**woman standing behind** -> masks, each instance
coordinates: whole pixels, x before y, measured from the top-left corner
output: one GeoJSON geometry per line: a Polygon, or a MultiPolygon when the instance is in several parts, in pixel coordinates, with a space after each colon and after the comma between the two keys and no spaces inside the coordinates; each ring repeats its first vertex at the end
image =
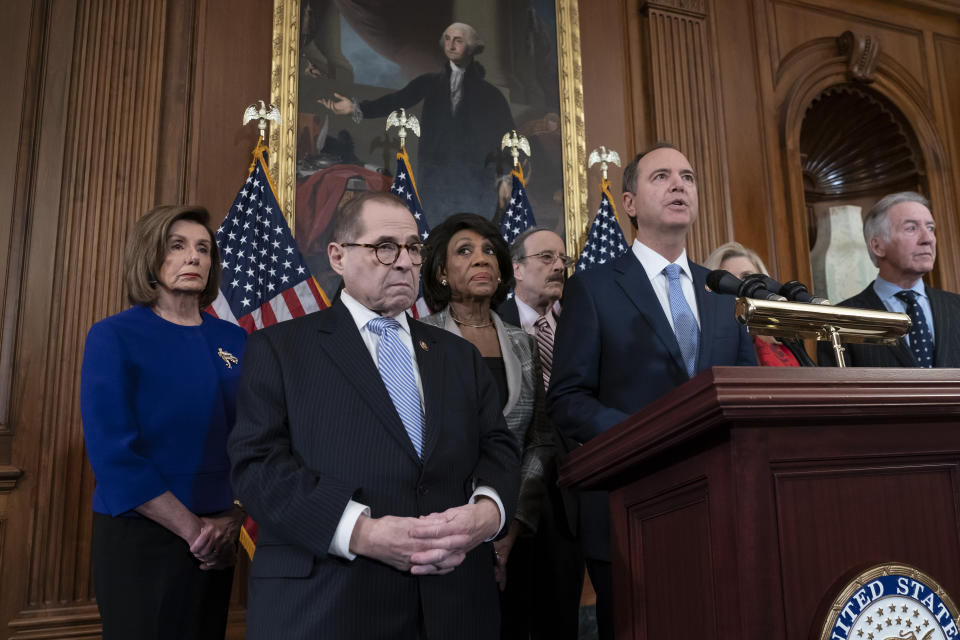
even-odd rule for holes
{"type": "MultiPolygon", "coordinates": [[[[704,263],[705,267],[711,270],[722,269],[741,279],[749,275],[757,273],[769,275],[765,266],[758,254],[735,241],[731,241],[720,246],[710,254],[704,263]]],[[[800,366],[795,356],[774,338],[769,336],[753,336],[758,364],[762,366],[800,366]]]]}
{"type": "Polygon", "coordinates": [[[525,619],[531,609],[524,603],[535,596],[526,585],[532,558],[528,546],[537,528],[541,506],[545,496],[544,471],[555,452],[552,435],[544,415],[544,392],[538,351],[534,339],[519,328],[505,324],[490,308],[503,302],[513,282],[512,263],[507,247],[496,226],[478,214],[454,214],[431,231],[425,249],[426,256],[422,271],[424,295],[431,308],[441,310],[422,321],[441,327],[466,339],[478,349],[496,381],[506,423],[523,447],[520,494],[516,513],[506,536],[495,543],[496,578],[502,592],[502,637],[527,637],[525,619]]]}
{"type": "Polygon", "coordinates": [[[102,619],[104,639],[155,638],[204,639],[224,637],[242,511],[233,507],[226,442],[235,417],[235,397],[246,334],[241,328],[200,311],[218,295],[220,260],[205,208],[161,206],[136,221],[124,255],[124,275],[131,308],[94,324],[87,335],[81,375],[81,407],[86,448],[97,482],[93,497],[92,559],[95,591],[102,619]]]}

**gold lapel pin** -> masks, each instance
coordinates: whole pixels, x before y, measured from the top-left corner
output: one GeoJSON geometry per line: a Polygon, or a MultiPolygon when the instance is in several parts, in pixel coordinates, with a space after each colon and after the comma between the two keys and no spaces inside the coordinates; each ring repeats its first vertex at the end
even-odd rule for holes
{"type": "Polygon", "coordinates": [[[420,339],[419,344],[420,348],[425,351],[429,351],[429,348],[426,342],[420,339]]]}
{"type": "Polygon", "coordinates": [[[232,364],[238,364],[238,360],[235,356],[221,348],[218,348],[218,355],[225,363],[228,369],[232,369],[232,364]]]}

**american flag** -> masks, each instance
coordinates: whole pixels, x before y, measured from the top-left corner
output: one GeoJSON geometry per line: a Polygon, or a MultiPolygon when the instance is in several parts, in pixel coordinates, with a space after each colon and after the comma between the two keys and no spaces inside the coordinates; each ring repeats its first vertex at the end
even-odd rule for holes
{"type": "MultiPolygon", "coordinates": [[[[411,172],[409,158],[405,148],[397,153],[397,167],[394,182],[390,189],[392,193],[405,200],[410,211],[416,221],[420,239],[425,242],[429,235],[429,228],[423,211],[412,171],[411,172]]],[[[420,294],[410,311],[414,318],[423,317],[430,314],[430,310],[422,294],[422,280],[421,278],[420,294]]]]}
{"type": "Polygon", "coordinates": [[[603,264],[624,254],[628,251],[628,245],[617,220],[615,207],[610,195],[609,182],[604,178],[601,183],[601,200],[600,207],[591,226],[587,239],[579,258],[576,269],[578,272],[587,270],[594,266],[603,264]]]}
{"type": "Polygon", "coordinates": [[[215,316],[240,325],[249,332],[328,307],[329,300],[312,277],[294,240],[277,200],[274,187],[266,167],[265,155],[267,148],[259,143],[253,153],[254,159],[249,176],[241,188],[226,218],[217,231],[216,236],[222,262],[220,294],[208,310],[215,316]]]}
{"type": "MultiPolygon", "coordinates": [[[[216,238],[222,261],[221,285],[218,297],[206,311],[213,315],[241,326],[249,332],[328,307],[329,300],[311,275],[295,243],[277,200],[274,186],[267,169],[265,155],[268,149],[258,140],[249,176],[241,188],[226,218],[217,231],[216,238]]],[[[240,542],[252,560],[257,539],[257,523],[248,516],[242,524],[240,542]]]]}
{"type": "Polygon", "coordinates": [[[527,197],[524,180],[521,168],[517,167],[511,172],[512,178],[512,192],[508,207],[504,212],[501,223],[501,233],[508,246],[512,244],[515,238],[528,228],[536,226],[532,208],[527,197]]]}
{"type": "Polygon", "coordinates": [[[397,166],[396,175],[390,191],[405,201],[416,221],[421,241],[425,242],[429,235],[429,228],[421,204],[412,171],[409,169],[410,164],[408,155],[405,149],[397,153],[397,166]]]}

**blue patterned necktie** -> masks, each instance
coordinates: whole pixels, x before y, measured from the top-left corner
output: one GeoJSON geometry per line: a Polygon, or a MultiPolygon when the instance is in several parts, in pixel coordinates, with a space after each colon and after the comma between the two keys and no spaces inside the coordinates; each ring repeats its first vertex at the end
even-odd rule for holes
{"type": "Polygon", "coordinates": [[[668,264],[662,272],[668,277],[668,298],[673,322],[674,330],[689,377],[693,377],[696,372],[696,365],[699,343],[699,328],[695,317],[687,302],[682,289],[681,280],[682,270],[680,266],[675,264],[668,264]]]}
{"type": "Polygon", "coordinates": [[[379,336],[377,351],[377,363],[379,371],[391,399],[398,413],[418,456],[422,458],[424,420],[410,354],[399,336],[400,324],[395,318],[378,317],[368,321],[367,328],[379,336]]]}
{"type": "Polygon", "coordinates": [[[910,347],[919,367],[932,368],[933,356],[933,341],[922,309],[917,300],[917,293],[912,290],[901,290],[894,295],[905,303],[906,311],[912,322],[909,335],[910,347]]]}

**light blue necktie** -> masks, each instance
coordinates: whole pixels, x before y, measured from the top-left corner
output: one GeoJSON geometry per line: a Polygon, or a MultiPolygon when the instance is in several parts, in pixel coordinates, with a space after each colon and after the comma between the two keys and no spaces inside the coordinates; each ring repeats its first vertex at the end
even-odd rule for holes
{"type": "Polygon", "coordinates": [[[422,458],[424,420],[410,354],[399,336],[400,324],[395,318],[377,317],[368,322],[367,327],[379,336],[379,342],[377,348],[377,363],[380,374],[391,398],[418,456],[422,458]]]}
{"type": "Polygon", "coordinates": [[[699,342],[699,328],[695,317],[687,302],[682,289],[681,280],[682,270],[680,266],[675,264],[668,264],[662,272],[668,277],[668,298],[673,322],[674,330],[687,371],[689,377],[693,377],[696,372],[696,366],[699,342]]]}
{"type": "Polygon", "coordinates": [[[912,290],[903,290],[893,295],[905,303],[906,311],[912,322],[909,335],[909,345],[919,367],[932,368],[933,352],[933,343],[926,319],[922,309],[917,299],[917,293],[912,290]]]}

